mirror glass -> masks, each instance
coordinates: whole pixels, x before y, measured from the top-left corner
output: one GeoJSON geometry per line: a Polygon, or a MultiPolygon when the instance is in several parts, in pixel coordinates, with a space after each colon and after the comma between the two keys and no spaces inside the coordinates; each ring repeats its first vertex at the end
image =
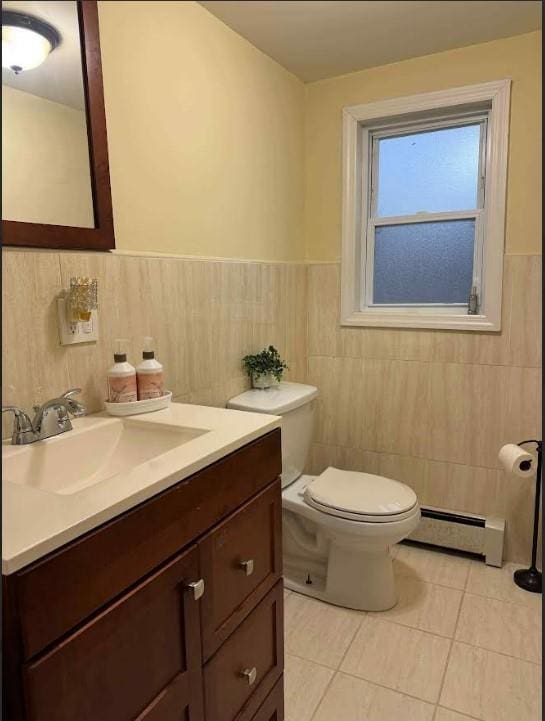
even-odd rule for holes
{"type": "Polygon", "coordinates": [[[95,228],[92,194],[79,22],[76,0],[5,1],[2,5],[2,218],[6,220],[88,228],[95,228]]]}

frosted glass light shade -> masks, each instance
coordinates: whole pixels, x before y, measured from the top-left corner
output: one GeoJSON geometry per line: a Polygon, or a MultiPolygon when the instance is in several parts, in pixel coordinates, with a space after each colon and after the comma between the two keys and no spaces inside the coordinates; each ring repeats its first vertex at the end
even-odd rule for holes
{"type": "Polygon", "coordinates": [[[2,66],[11,69],[17,73],[37,67],[44,62],[53,48],[51,42],[41,34],[30,29],[9,25],[2,25],[2,66]]]}

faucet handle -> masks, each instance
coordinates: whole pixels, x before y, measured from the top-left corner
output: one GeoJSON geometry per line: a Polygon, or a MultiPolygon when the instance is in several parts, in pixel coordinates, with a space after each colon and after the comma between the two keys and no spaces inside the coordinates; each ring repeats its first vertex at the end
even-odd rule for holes
{"type": "Polygon", "coordinates": [[[60,396],[63,398],[72,398],[75,396],[80,394],[82,390],[81,388],[74,388],[68,390],[60,396]]]}
{"type": "Polygon", "coordinates": [[[7,405],[9,406],[2,406],[2,413],[7,412],[13,412],[15,419],[15,423],[18,429],[22,431],[31,430],[31,424],[27,414],[21,409],[15,406],[7,405]]]}
{"type": "Polygon", "coordinates": [[[12,445],[21,445],[35,440],[33,427],[30,419],[26,413],[21,409],[15,406],[2,406],[2,413],[9,411],[14,413],[14,421],[12,439],[12,445]]]}

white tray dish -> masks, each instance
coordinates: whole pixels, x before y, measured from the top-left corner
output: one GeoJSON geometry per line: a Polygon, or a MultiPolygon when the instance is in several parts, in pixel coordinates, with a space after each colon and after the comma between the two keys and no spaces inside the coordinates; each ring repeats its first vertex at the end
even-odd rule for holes
{"type": "Polygon", "coordinates": [[[166,391],[162,397],[137,401],[121,403],[112,403],[105,401],[104,406],[108,414],[115,416],[127,416],[144,413],[147,413],[163,409],[169,406],[172,398],[172,392],[166,391]]]}

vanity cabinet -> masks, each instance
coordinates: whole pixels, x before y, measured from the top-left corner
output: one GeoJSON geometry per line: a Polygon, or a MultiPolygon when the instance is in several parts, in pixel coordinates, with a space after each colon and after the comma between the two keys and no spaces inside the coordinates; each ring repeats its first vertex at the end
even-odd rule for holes
{"type": "Polygon", "coordinates": [[[82,627],[34,661],[24,666],[23,681],[28,701],[28,717],[36,721],[55,719],[118,721],[128,719],[176,718],[173,712],[192,721],[200,721],[203,717],[202,696],[197,691],[201,682],[201,652],[199,640],[199,607],[187,585],[188,579],[198,577],[198,550],[192,549],[171,561],[82,627]]]}
{"type": "Polygon", "coordinates": [[[283,599],[281,572],[280,430],[275,430],[27,567],[3,578],[3,718],[10,721],[215,721],[282,721],[283,599]]]}

